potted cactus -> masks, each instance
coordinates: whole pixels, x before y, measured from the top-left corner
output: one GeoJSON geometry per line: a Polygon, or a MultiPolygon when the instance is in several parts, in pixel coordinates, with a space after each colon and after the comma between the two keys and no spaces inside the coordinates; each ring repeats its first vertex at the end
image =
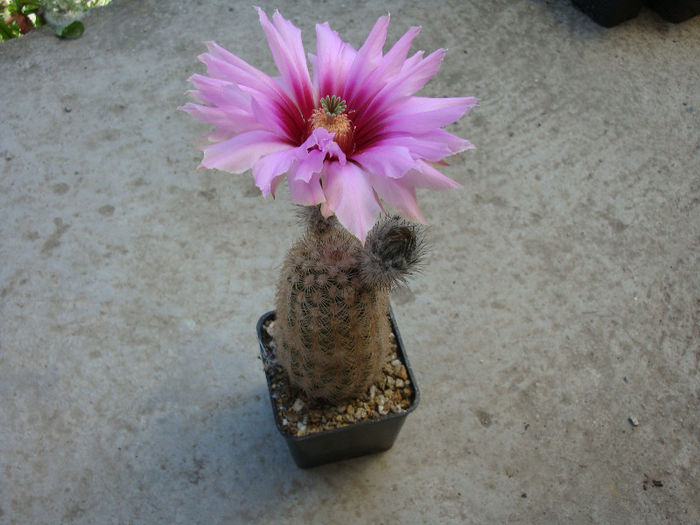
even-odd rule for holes
{"type": "Polygon", "coordinates": [[[389,306],[389,291],[406,277],[419,263],[424,249],[420,229],[397,217],[386,217],[371,230],[364,246],[333,218],[324,219],[319,208],[306,208],[303,214],[307,232],[287,253],[277,288],[276,311],[264,315],[258,324],[258,335],[278,428],[284,436],[297,464],[306,467],[388,449],[393,443],[407,415],[417,406],[419,393],[389,306]]]}
{"type": "Polygon", "coordinates": [[[258,8],[259,18],[280,75],[274,79],[212,42],[200,58],[207,68],[207,75],[192,75],[194,102],[181,107],[192,116],[217,127],[208,137],[201,166],[240,174],[250,169],[263,195],[274,195],[280,183],[287,178],[291,200],[302,207],[301,217],[307,232],[288,250],[278,282],[275,311],[262,316],[257,327],[275,418],[299,466],[307,467],[390,448],[407,415],[418,403],[418,393],[389,304],[389,291],[402,284],[421,263],[425,250],[421,225],[425,223],[416,201],[416,188],[443,189],[460,187],[433,166],[447,157],[474,146],[441,128],[456,121],[477,103],[472,97],[432,98],[414,96],[438,70],[445,51],[440,49],[424,57],[423,52],[407,55],[420,28],[414,26],[383,55],[389,16],[380,17],[359,50],[342,41],[327,23],[316,25],[317,53],[309,56],[315,76],[310,77],[299,30],[276,11],[271,20],[258,8]]]}

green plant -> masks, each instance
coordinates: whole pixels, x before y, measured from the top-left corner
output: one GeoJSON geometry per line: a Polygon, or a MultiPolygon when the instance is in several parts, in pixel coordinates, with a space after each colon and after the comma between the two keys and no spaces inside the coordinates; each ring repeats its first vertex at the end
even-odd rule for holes
{"type": "Polygon", "coordinates": [[[18,37],[43,24],[43,19],[38,13],[42,5],[36,0],[9,0],[0,2],[0,13],[2,16],[0,19],[0,40],[4,41],[9,39],[18,37]]]}
{"type": "Polygon", "coordinates": [[[24,35],[35,28],[47,24],[51,25],[55,34],[62,38],[74,38],[82,35],[84,28],[81,22],[77,18],[85,11],[94,7],[106,6],[112,0],[0,0],[0,42],[24,35]],[[69,15],[65,21],[59,19],[65,15],[69,15]]]}

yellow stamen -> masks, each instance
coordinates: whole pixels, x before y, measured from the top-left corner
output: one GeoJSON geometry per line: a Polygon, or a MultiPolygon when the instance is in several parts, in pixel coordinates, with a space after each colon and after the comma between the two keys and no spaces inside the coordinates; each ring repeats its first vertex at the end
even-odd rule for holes
{"type": "Polygon", "coordinates": [[[327,131],[335,133],[334,140],[340,147],[346,155],[350,155],[353,150],[354,127],[351,121],[346,114],[331,116],[323,109],[318,108],[313,111],[309,121],[309,133],[320,127],[324,127],[327,131]]]}

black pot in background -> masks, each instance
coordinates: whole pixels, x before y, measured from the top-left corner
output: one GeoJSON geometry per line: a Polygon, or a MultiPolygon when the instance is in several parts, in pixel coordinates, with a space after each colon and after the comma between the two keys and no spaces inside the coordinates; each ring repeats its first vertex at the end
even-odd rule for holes
{"type": "Polygon", "coordinates": [[[573,4],[585,13],[597,23],[605,27],[612,27],[637,16],[642,6],[643,0],[572,0],[573,4]]]}
{"type": "Polygon", "coordinates": [[[680,23],[693,17],[700,14],[700,0],[647,0],[647,6],[659,13],[666,20],[673,23],[680,23]]]}
{"type": "MultiPolygon", "coordinates": [[[[325,431],[309,434],[300,437],[291,435],[283,429],[277,416],[275,402],[271,394],[270,377],[266,374],[274,420],[279,431],[285,439],[295,462],[300,468],[308,468],[328,463],[379,452],[385,451],[391,448],[407,416],[417,407],[419,400],[419,391],[412,370],[404,352],[403,343],[394,318],[393,311],[390,311],[391,326],[395,336],[398,359],[404,364],[414,392],[410,407],[399,413],[391,413],[379,418],[325,431]]],[[[257,324],[257,331],[263,363],[265,363],[267,352],[263,338],[262,327],[268,319],[274,319],[275,312],[271,311],[261,316],[257,324]]]]}
{"type": "Polygon", "coordinates": [[[700,0],[572,0],[573,4],[585,13],[597,23],[605,27],[613,27],[636,16],[644,5],[657,12],[666,20],[673,23],[679,23],[700,14],[700,0]]]}

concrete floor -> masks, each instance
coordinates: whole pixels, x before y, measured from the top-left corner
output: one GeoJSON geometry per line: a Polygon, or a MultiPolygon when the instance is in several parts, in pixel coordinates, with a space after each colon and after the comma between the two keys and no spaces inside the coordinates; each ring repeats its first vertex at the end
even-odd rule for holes
{"type": "Polygon", "coordinates": [[[700,523],[700,17],[673,26],[649,11],[614,29],[601,29],[564,0],[334,2],[318,0],[276,5],[303,30],[308,48],[314,44],[314,23],[329,20],[342,37],[359,46],[377,17],[392,12],[391,43],[411,25],[422,24],[417,49],[450,48],[441,71],[423,92],[430,96],[474,95],[481,105],[451,129],[479,146],[455,159],[445,173],[463,183],[463,190],[419,194],[433,248],[427,269],[392,301],[422,395],[420,407],[408,419],[392,451],[302,472],[296,468],[273,424],[257,347],[254,323],[271,307],[277,268],[298,229],[287,197],[263,200],[250,176],[195,170],[201,156],[191,143],[208,130],[175,108],[186,102],[187,76],[204,70],[195,58],[212,39],[272,74],[273,65],[252,7],[229,1],[116,1],[88,14],[83,38],[60,42],[46,28],[0,46],[2,123],[0,146],[0,524],[447,523],[700,523]]]}

